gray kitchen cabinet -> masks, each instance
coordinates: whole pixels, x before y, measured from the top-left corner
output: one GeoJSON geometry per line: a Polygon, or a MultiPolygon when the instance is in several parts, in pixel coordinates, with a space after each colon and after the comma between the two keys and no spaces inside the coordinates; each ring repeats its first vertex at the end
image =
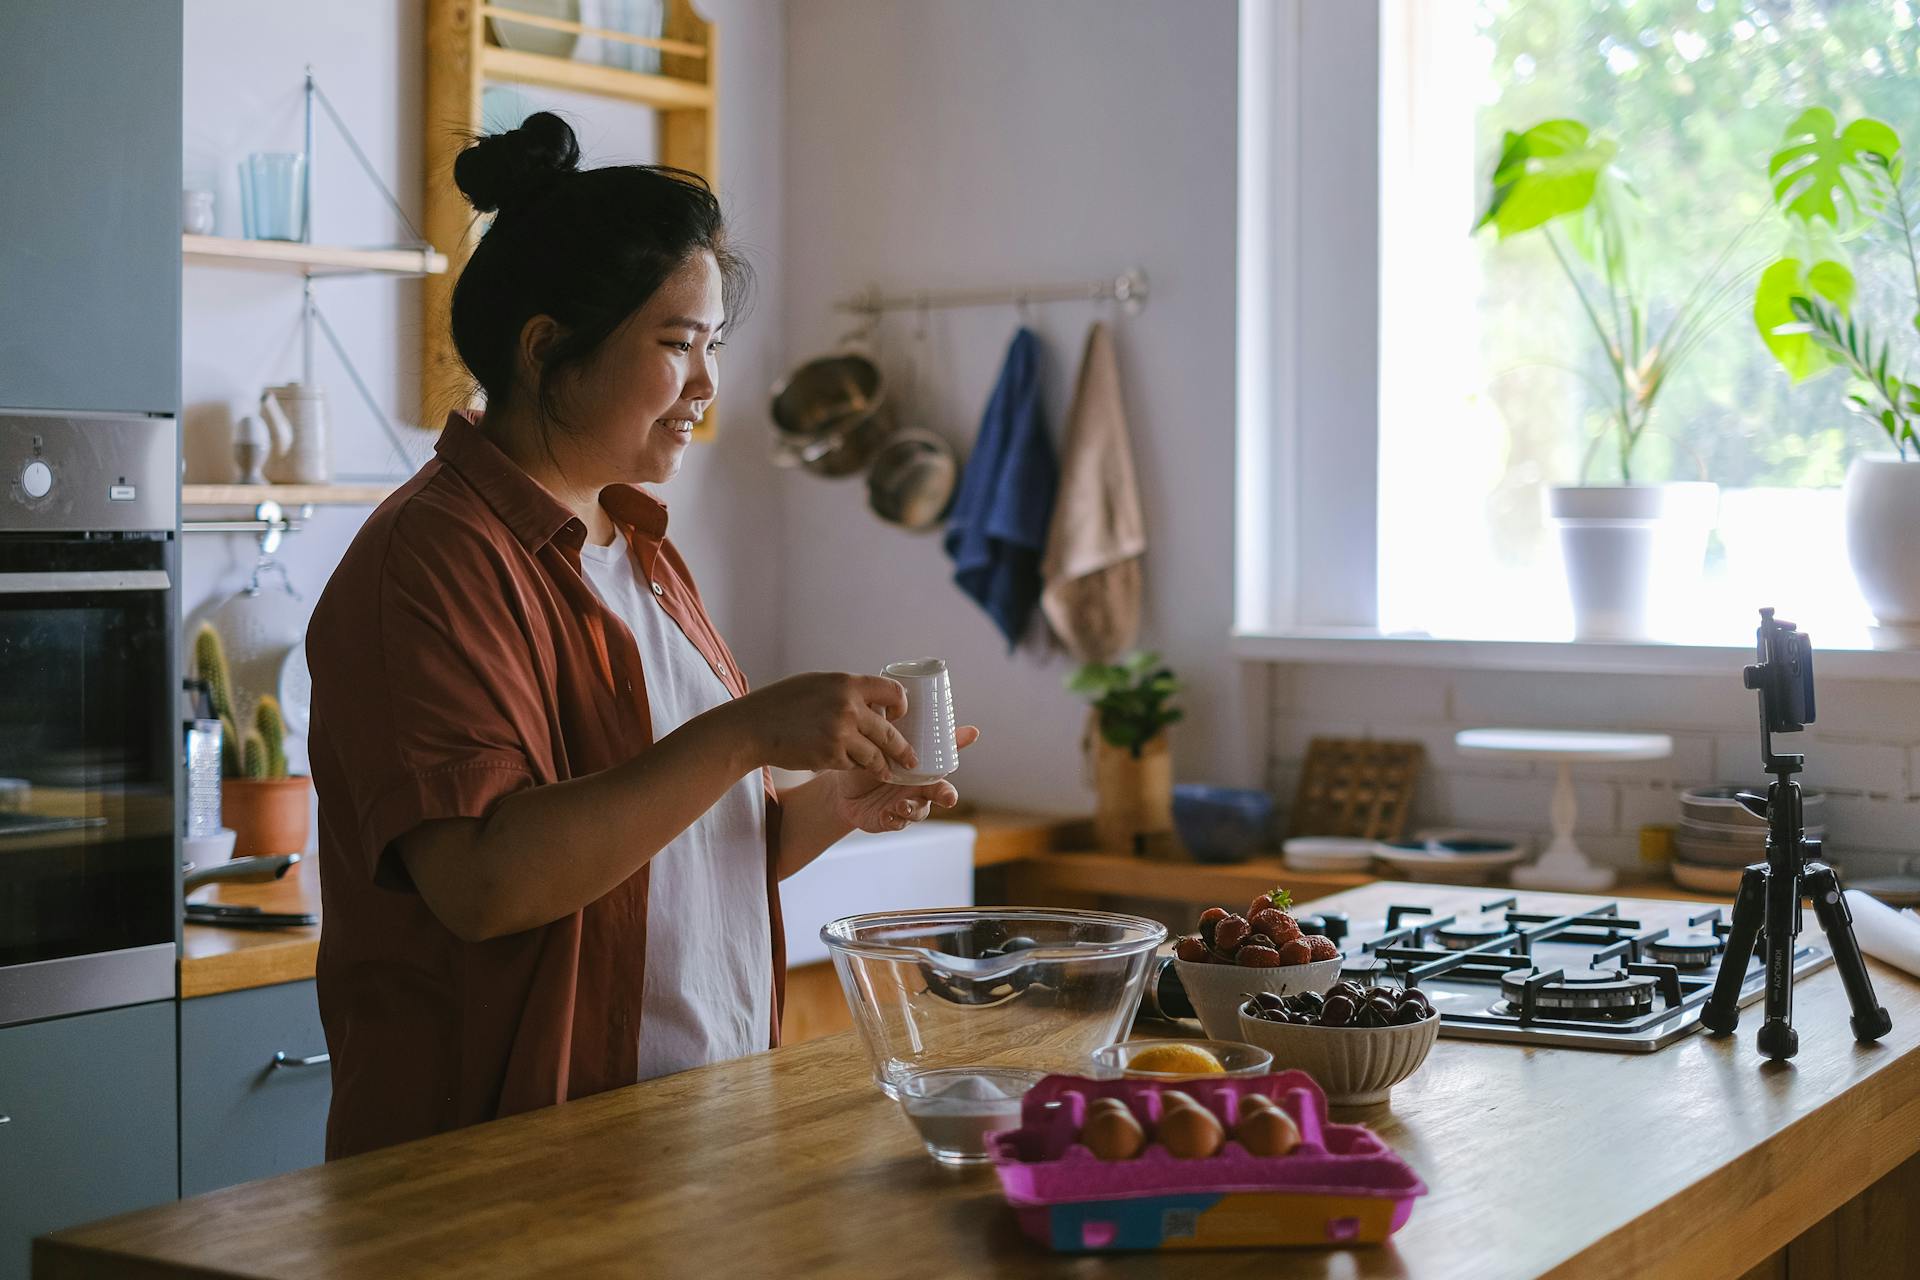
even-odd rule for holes
{"type": "Polygon", "coordinates": [[[0,4],[0,276],[0,408],[177,413],[180,391],[182,100],[182,6],[179,0],[7,0],[0,4]]]}
{"type": "Polygon", "coordinates": [[[323,1159],[325,1124],[331,1096],[331,1077],[317,1005],[315,982],[307,980],[183,1000],[180,1005],[181,1059],[181,1193],[188,1196],[317,1164],[323,1159]]]}
{"type": "Polygon", "coordinates": [[[0,1280],[23,1280],[28,1275],[30,1240],[38,1235],[176,1198],[178,1182],[175,1002],[166,1001],[0,1029],[0,1178],[0,1280]]]}

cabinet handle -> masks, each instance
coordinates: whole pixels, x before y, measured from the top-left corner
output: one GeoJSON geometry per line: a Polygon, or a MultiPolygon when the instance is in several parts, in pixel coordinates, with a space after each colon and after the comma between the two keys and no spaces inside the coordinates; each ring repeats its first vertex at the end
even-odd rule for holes
{"type": "Polygon", "coordinates": [[[282,1051],[276,1051],[271,1064],[272,1069],[285,1069],[302,1068],[328,1064],[330,1060],[330,1053],[322,1053],[305,1057],[293,1057],[282,1051]]]}

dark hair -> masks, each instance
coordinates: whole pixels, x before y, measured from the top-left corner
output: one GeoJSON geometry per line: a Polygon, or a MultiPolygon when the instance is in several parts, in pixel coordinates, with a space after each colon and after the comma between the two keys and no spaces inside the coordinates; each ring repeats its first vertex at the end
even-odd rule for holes
{"type": "Polygon", "coordinates": [[[506,401],[512,385],[520,333],[531,317],[550,315],[564,330],[544,363],[535,402],[554,421],[554,381],[563,370],[584,363],[690,257],[702,249],[712,253],[721,273],[724,305],[730,325],[742,310],[753,279],[750,266],[729,248],[720,206],[708,183],[697,174],[665,166],[630,165],[581,170],[579,145],[570,126],[553,113],[538,112],[507,133],[478,138],[455,158],[453,179],[479,213],[497,212],[454,287],[451,311],[452,338],[462,360],[495,406],[506,401]]]}

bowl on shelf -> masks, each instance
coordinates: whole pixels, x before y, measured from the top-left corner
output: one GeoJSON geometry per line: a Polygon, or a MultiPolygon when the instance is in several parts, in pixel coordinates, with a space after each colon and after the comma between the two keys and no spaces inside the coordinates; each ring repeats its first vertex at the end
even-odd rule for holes
{"type": "Polygon", "coordinates": [[[1099,1079],[1134,1078],[1152,1080],[1208,1079],[1218,1076],[1255,1076],[1268,1074],[1272,1067],[1272,1056],[1267,1050],[1244,1042],[1203,1039],[1131,1039],[1102,1047],[1093,1054],[1090,1076],[1099,1079]],[[1221,1072],[1185,1069],[1170,1065],[1161,1069],[1151,1059],[1170,1047],[1201,1049],[1221,1065],[1221,1072]],[[1135,1065],[1136,1060],[1145,1061],[1146,1068],[1135,1065]]]}
{"type": "Polygon", "coordinates": [[[1141,917],[1094,911],[1006,907],[998,908],[941,908],[867,914],[833,920],[820,929],[880,1089],[896,1099],[904,1082],[920,1072],[949,1067],[1002,1068],[1079,1074],[1094,1050],[1123,1038],[1137,1009],[1157,949],[1167,936],[1164,926],[1141,917]]]}
{"type": "Polygon", "coordinates": [[[1207,863],[1243,862],[1269,847],[1274,804],[1271,794],[1263,790],[1194,784],[1176,784],[1173,789],[1173,820],[1180,840],[1196,861],[1207,863]]]}
{"type": "Polygon", "coordinates": [[[1327,992],[1339,978],[1342,960],[1338,958],[1268,968],[1175,959],[1173,965],[1185,992],[1207,1034],[1217,1040],[1239,1040],[1237,1011],[1248,995],[1266,991],[1285,996],[1305,991],[1327,992]]]}
{"type": "Polygon", "coordinates": [[[1397,876],[1428,883],[1484,884],[1490,882],[1507,868],[1526,859],[1526,844],[1502,837],[1463,831],[1420,832],[1408,840],[1382,841],[1375,856],[1397,876]]]}
{"type": "Polygon", "coordinates": [[[1283,862],[1289,869],[1306,873],[1358,873],[1368,871],[1377,855],[1379,843],[1371,839],[1331,836],[1295,836],[1286,840],[1282,846],[1283,862]]]}
{"type": "MultiPolygon", "coordinates": [[[[1749,812],[1735,797],[1743,790],[1765,795],[1767,783],[1750,784],[1716,784],[1683,790],[1680,800],[1682,824],[1702,824],[1709,829],[1726,827],[1752,829],[1764,835],[1766,820],[1749,812]]],[[[1801,790],[1803,822],[1810,827],[1825,825],[1825,794],[1820,788],[1803,786],[1801,790]]]]}
{"type": "Polygon", "coordinates": [[[1273,1056],[1274,1070],[1300,1069],[1310,1074],[1321,1087],[1331,1104],[1358,1106],[1386,1101],[1392,1088],[1412,1075],[1427,1058],[1438,1036],[1440,1020],[1437,1010],[1419,1022],[1373,1028],[1271,1022],[1254,1016],[1244,1004],[1236,1010],[1240,1039],[1268,1050],[1273,1056]]]}

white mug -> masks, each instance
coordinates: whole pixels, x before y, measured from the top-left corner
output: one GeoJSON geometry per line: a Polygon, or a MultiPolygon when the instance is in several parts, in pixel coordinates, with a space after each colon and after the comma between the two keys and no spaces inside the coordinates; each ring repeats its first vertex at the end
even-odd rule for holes
{"type": "Polygon", "coordinates": [[[907,695],[907,712],[895,725],[919,758],[917,770],[910,772],[894,769],[890,781],[905,785],[921,785],[935,782],[956,771],[958,764],[955,717],[948,666],[942,658],[926,658],[889,663],[881,673],[902,685],[907,695]]]}

